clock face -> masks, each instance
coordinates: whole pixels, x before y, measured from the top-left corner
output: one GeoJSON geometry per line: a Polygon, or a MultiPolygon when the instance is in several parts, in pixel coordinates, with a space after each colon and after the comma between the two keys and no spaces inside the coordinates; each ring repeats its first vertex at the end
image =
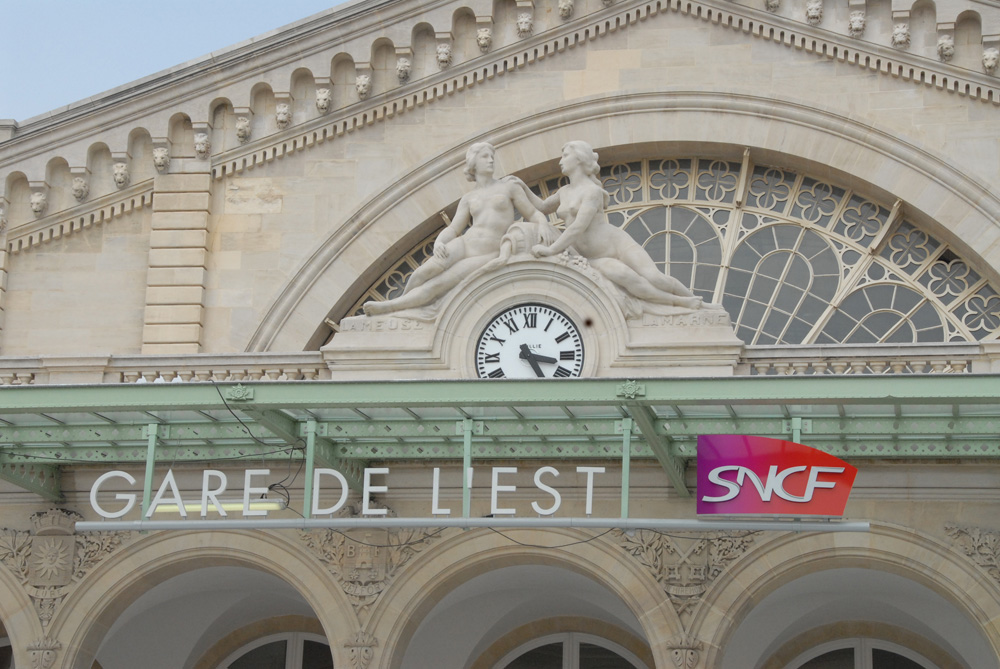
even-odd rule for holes
{"type": "Polygon", "coordinates": [[[581,375],[584,358],[583,342],[579,331],[573,322],[559,310],[539,304],[524,304],[507,309],[496,316],[489,322],[478,340],[475,355],[477,373],[480,378],[546,378],[577,377],[581,375]]]}

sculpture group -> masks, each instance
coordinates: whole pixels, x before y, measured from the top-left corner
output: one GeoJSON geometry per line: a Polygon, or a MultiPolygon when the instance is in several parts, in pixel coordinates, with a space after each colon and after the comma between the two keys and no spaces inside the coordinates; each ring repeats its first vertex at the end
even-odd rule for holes
{"type": "Polygon", "coordinates": [[[455,217],[434,242],[433,255],[412,274],[401,296],[391,300],[367,302],[364,306],[365,315],[372,316],[428,307],[470,277],[502,268],[514,255],[540,258],[565,255],[589,265],[600,277],[618,289],[625,300],[690,310],[720,307],[705,303],[682,283],[660,271],[645,250],[624,231],[609,222],[605,211],[609,198],[599,179],[598,155],[585,141],[570,141],[563,148],[559,166],[569,182],[543,201],[520,179],[511,175],[498,180],[495,176],[495,148],[486,142],[472,145],[467,151],[465,174],[476,186],[460,199],[455,217]],[[545,215],[554,213],[563,223],[561,232],[548,221],[545,215]],[[524,220],[515,222],[515,212],[520,213],[524,220]]]}

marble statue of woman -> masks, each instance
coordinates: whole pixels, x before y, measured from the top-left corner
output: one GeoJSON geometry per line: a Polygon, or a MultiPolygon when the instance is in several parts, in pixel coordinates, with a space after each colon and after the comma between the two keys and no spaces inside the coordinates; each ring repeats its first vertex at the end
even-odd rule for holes
{"type": "Polygon", "coordinates": [[[391,300],[366,302],[363,307],[366,315],[372,316],[428,306],[470,276],[495,269],[503,265],[514,251],[518,240],[526,237],[547,243],[557,238],[558,233],[538,210],[532,206],[518,180],[498,180],[494,177],[495,148],[487,142],[473,144],[467,151],[465,173],[468,180],[476,183],[475,187],[461,198],[454,219],[436,238],[432,257],[413,272],[401,296],[391,300]],[[525,218],[527,222],[515,224],[515,210],[525,218]]]}
{"type": "Polygon", "coordinates": [[[517,182],[536,209],[546,214],[554,212],[565,224],[565,230],[552,244],[536,244],[531,250],[534,255],[540,257],[557,255],[571,248],[587,259],[593,268],[629,296],[652,303],[694,309],[704,306],[711,308],[716,305],[703,305],[702,300],[675,278],[660,272],[646,251],[623,230],[609,223],[605,211],[609,196],[598,179],[599,167],[596,154],[588,143],[581,141],[570,141],[563,148],[559,166],[570,182],[544,201],[532,193],[522,181],[517,182]]]}

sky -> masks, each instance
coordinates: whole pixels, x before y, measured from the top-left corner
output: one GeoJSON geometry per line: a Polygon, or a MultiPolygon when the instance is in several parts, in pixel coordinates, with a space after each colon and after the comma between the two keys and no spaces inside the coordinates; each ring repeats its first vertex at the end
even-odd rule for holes
{"type": "Polygon", "coordinates": [[[0,39],[0,119],[24,120],[65,106],[305,18],[345,2],[337,0],[0,0],[3,33],[0,39]]]}

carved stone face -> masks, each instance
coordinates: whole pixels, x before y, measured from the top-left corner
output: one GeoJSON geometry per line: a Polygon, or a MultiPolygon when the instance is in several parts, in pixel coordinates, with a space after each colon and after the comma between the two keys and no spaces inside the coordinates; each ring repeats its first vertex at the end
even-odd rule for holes
{"type": "Polygon", "coordinates": [[[891,39],[892,46],[899,48],[904,48],[909,46],[911,41],[910,32],[908,24],[894,24],[891,39]]]}
{"type": "Polygon", "coordinates": [[[164,147],[157,147],[153,149],[153,158],[154,166],[159,170],[165,169],[169,166],[170,160],[168,149],[164,147]]]}
{"type": "Polygon", "coordinates": [[[236,121],[236,131],[237,137],[240,142],[245,142],[249,140],[251,135],[250,119],[247,117],[239,117],[236,121]]]}
{"type": "Polygon", "coordinates": [[[356,89],[359,99],[366,99],[370,93],[372,84],[371,76],[366,74],[356,76],[356,89]]]}
{"type": "Polygon", "coordinates": [[[525,37],[531,35],[533,30],[533,19],[532,14],[525,12],[518,14],[516,21],[518,36],[521,37],[525,37]]]}
{"type": "Polygon", "coordinates": [[[770,12],[775,12],[779,9],[780,5],[780,0],[765,0],[765,9],[770,12]]]}
{"type": "Polygon", "coordinates": [[[572,16],[574,8],[574,0],[558,0],[558,8],[560,16],[564,19],[567,19],[572,16]]]}
{"type": "Polygon", "coordinates": [[[849,34],[853,37],[859,37],[863,34],[865,27],[865,11],[854,11],[850,13],[849,22],[849,34]]]}
{"type": "Polygon", "coordinates": [[[939,38],[937,45],[937,52],[941,61],[947,62],[951,60],[954,55],[955,51],[954,39],[948,35],[944,35],[939,38]]]}
{"type": "Polygon", "coordinates": [[[984,50],[982,57],[982,62],[985,72],[992,74],[997,68],[998,64],[1000,64],[1000,51],[996,48],[989,48],[984,50]]]}
{"type": "Polygon", "coordinates": [[[404,82],[408,80],[410,76],[412,68],[411,61],[407,58],[401,57],[397,59],[396,69],[397,77],[400,82],[404,82]]]}
{"type": "Polygon", "coordinates": [[[823,4],[822,0],[810,0],[807,2],[806,13],[806,18],[809,23],[813,25],[819,24],[822,20],[823,12],[823,4]]]}
{"type": "Polygon", "coordinates": [[[86,180],[81,177],[75,177],[72,182],[72,191],[75,199],[79,201],[83,201],[89,193],[89,186],[86,180]]]}
{"type": "Polygon", "coordinates": [[[29,201],[30,208],[36,216],[42,215],[47,205],[47,195],[43,192],[36,192],[31,194],[29,201]]]}
{"type": "Polygon", "coordinates": [[[277,126],[281,129],[287,128],[291,124],[292,116],[290,105],[285,103],[280,103],[276,105],[276,120],[277,126]]]}
{"type": "Polygon", "coordinates": [[[123,188],[128,185],[130,178],[127,165],[124,163],[115,163],[113,167],[113,176],[115,184],[119,188],[123,188]]]}
{"type": "Polygon", "coordinates": [[[328,112],[332,104],[332,93],[330,89],[326,88],[321,88],[316,91],[316,106],[318,111],[322,113],[328,112]]]}
{"type": "Polygon", "coordinates": [[[439,66],[443,68],[449,66],[452,61],[452,49],[450,44],[447,43],[437,44],[436,53],[436,58],[439,66]]]}
{"type": "Polygon", "coordinates": [[[196,154],[199,159],[204,160],[208,158],[210,153],[211,147],[210,141],[208,135],[205,133],[196,133],[194,140],[194,146],[196,154]]]}
{"type": "Polygon", "coordinates": [[[488,52],[492,43],[492,30],[489,28],[480,28],[477,32],[477,43],[481,51],[484,53],[488,52]]]}

